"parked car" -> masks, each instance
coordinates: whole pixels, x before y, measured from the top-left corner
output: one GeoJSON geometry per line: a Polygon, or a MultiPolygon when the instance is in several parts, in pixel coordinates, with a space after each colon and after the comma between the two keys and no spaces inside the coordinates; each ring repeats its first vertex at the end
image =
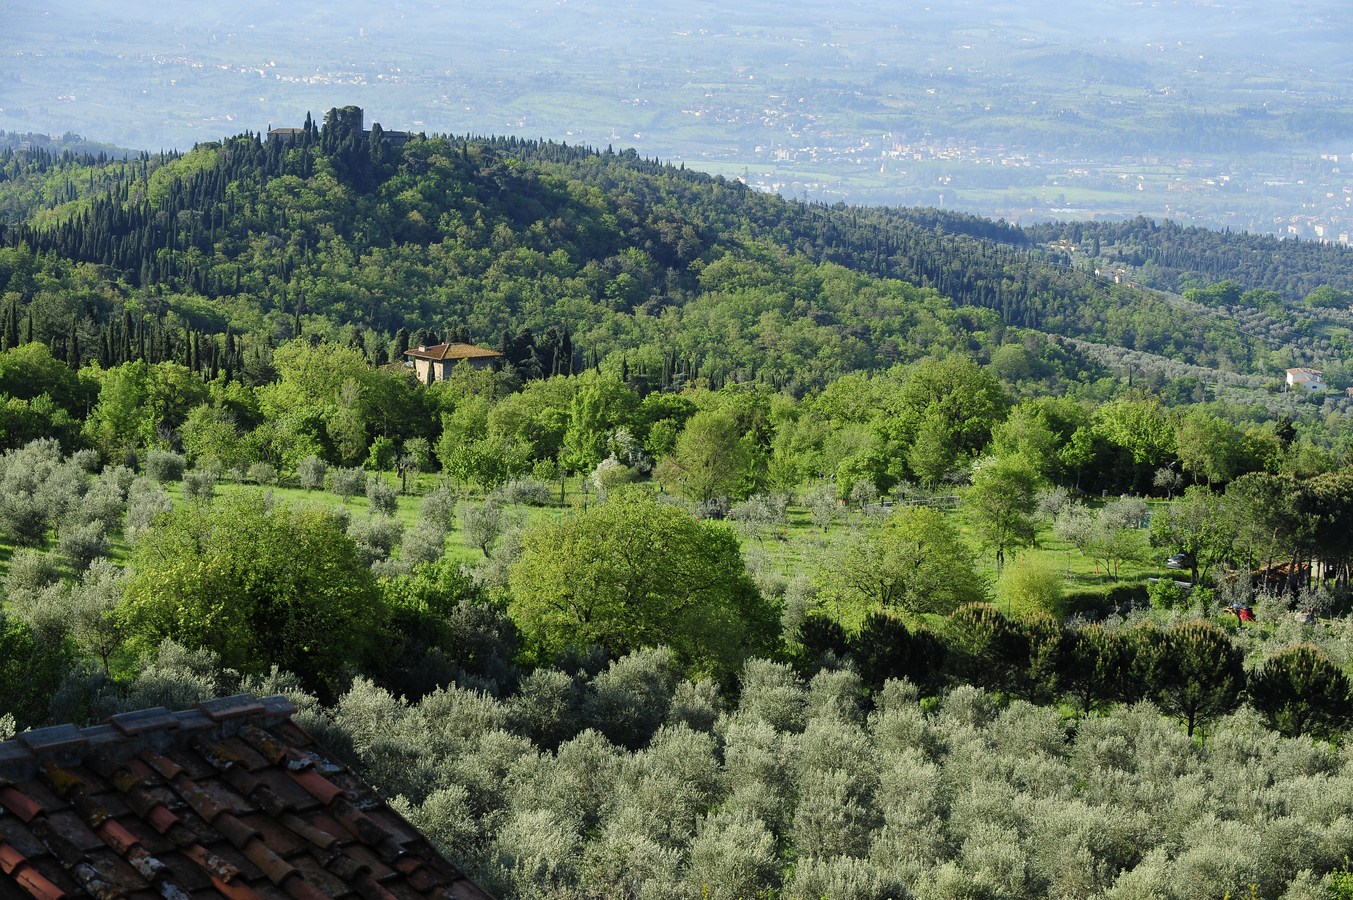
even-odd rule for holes
{"type": "Polygon", "coordinates": [[[1185,552],[1181,552],[1170,556],[1166,561],[1166,568],[1171,569],[1191,569],[1193,565],[1193,559],[1191,555],[1185,552]]]}

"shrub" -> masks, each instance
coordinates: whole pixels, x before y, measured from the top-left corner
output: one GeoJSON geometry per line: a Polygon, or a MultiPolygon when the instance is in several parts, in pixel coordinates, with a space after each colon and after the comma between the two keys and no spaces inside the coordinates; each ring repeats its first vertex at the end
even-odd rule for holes
{"type": "Polygon", "coordinates": [[[384,515],[393,515],[397,508],[398,490],[378,474],[374,474],[367,478],[365,490],[369,505],[372,512],[384,515]]]}
{"type": "Polygon", "coordinates": [[[101,521],[96,520],[83,524],[77,524],[61,532],[59,543],[60,552],[68,561],[72,569],[78,572],[83,572],[97,559],[107,556],[112,546],[105,527],[101,521]]]}
{"type": "Polygon", "coordinates": [[[218,478],[217,473],[207,470],[199,470],[195,469],[186,473],[183,478],[182,490],[185,498],[194,501],[209,501],[214,497],[218,478]]]}
{"type": "Polygon", "coordinates": [[[347,500],[364,492],[366,477],[364,472],[359,468],[334,468],[329,475],[329,488],[331,492],[347,500]]]}
{"type": "Polygon", "coordinates": [[[297,465],[297,475],[301,487],[306,490],[321,490],[324,486],[327,466],[324,461],[315,456],[309,456],[299,461],[297,465]]]}
{"type": "Polygon", "coordinates": [[[1066,611],[1063,604],[1064,578],[1055,563],[1026,554],[1017,558],[1004,567],[996,586],[996,603],[1008,609],[1020,613],[1043,611],[1060,618],[1064,617],[1066,611]]]}
{"type": "Polygon", "coordinates": [[[1189,596],[1189,590],[1170,578],[1166,577],[1158,579],[1150,583],[1147,589],[1148,600],[1153,608],[1161,610],[1169,610],[1183,608],[1187,604],[1189,596]]]}
{"type": "Polygon", "coordinates": [[[182,479],[185,469],[185,461],[182,455],[164,450],[152,449],[147,452],[145,466],[145,473],[152,479],[161,483],[174,482],[182,479]]]}
{"type": "Polygon", "coordinates": [[[219,695],[224,687],[219,656],[208,647],[190,648],[167,638],[157,646],[152,655],[143,662],[143,668],[127,687],[126,709],[139,709],[156,706],[183,708],[219,695]]]}
{"type": "Polygon", "coordinates": [[[1089,618],[1102,618],[1107,615],[1117,613],[1121,615],[1146,604],[1148,600],[1148,585],[1143,583],[1120,583],[1097,588],[1084,588],[1065,592],[1062,600],[1063,606],[1068,616],[1078,615],[1089,618]]]}
{"type": "Polygon", "coordinates": [[[749,565],[748,573],[752,579],[759,593],[768,600],[775,601],[783,597],[789,585],[789,579],[781,573],[770,568],[769,565],[752,567],[749,565]]]}
{"type": "Polygon", "coordinates": [[[863,721],[862,703],[864,694],[863,682],[860,677],[852,668],[824,669],[813,676],[809,684],[807,703],[809,719],[830,719],[841,722],[858,723],[863,721]]]}
{"type": "MultiPolygon", "coordinates": [[[[277,478],[277,473],[273,466],[264,462],[255,462],[250,465],[245,476],[248,481],[260,485],[267,485],[275,483],[277,478]]],[[[322,472],[320,478],[322,484],[322,472]]]]}
{"type": "Polygon", "coordinates": [[[798,744],[798,735],[779,732],[762,718],[736,713],[721,720],[719,729],[725,742],[724,759],[724,780],[729,794],[723,808],[728,810],[743,809],[762,819],[774,833],[782,833],[788,828],[794,814],[795,790],[792,767],[798,744]]]}

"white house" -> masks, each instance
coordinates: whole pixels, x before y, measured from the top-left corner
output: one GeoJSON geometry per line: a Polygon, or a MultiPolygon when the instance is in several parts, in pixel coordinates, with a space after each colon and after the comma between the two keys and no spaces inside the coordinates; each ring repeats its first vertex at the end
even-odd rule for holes
{"type": "Polygon", "coordinates": [[[1326,386],[1323,377],[1322,371],[1307,367],[1299,367],[1286,369],[1286,383],[1289,389],[1300,387],[1308,391],[1324,390],[1326,386]]]}

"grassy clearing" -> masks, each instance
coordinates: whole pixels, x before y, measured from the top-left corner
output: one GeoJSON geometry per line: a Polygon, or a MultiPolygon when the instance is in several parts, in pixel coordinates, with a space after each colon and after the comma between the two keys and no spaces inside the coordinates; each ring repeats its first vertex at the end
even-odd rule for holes
{"type": "MultiPolygon", "coordinates": [[[[814,525],[806,508],[790,506],[785,528],[742,537],[743,553],[752,568],[777,573],[787,579],[801,574],[813,577],[834,563],[846,541],[855,530],[868,526],[875,516],[842,507],[835,522],[826,531],[814,525]]],[[[1064,592],[1072,601],[1068,612],[1086,612],[1103,602],[1109,591],[1127,586],[1145,587],[1148,579],[1166,574],[1162,559],[1124,562],[1116,576],[1100,563],[1080,553],[1073,545],[1055,538],[1049,526],[1039,530],[1034,546],[1007,553],[1007,565],[1021,558],[1030,558],[1043,563],[1062,574],[1064,592]]],[[[955,509],[947,512],[974,554],[979,574],[984,578],[993,597],[998,576],[993,553],[984,552],[973,532],[955,509]]],[[[863,615],[858,611],[838,610],[843,625],[850,627],[863,615]]]]}
{"type": "MultiPolygon", "coordinates": [[[[835,521],[825,530],[813,524],[808,507],[789,506],[784,526],[746,530],[736,526],[749,569],[790,580],[800,575],[814,579],[835,560],[852,534],[887,515],[887,510],[864,511],[844,506],[838,509],[835,521]]],[[[1033,558],[1062,574],[1065,593],[1082,598],[1100,596],[1119,585],[1144,585],[1149,577],[1165,574],[1161,560],[1125,563],[1116,579],[1096,561],[1082,555],[1072,546],[1056,539],[1049,528],[1041,529],[1035,545],[1009,554],[1010,559],[1033,558]]],[[[278,503],[329,507],[342,510],[354,520],[370,514],[370,503],[364,495],[345,498],[329,491],[311,491],[295,487],[221,481],[216,487],[216,496],[269,495],[278,503]]],[[[596,496],[582,493],[582,479],[575,477],[565,483],[562,502],[556,490],[548,506],[510,505],[506,507],[509,528],[570,516],[597,502],[596,496]]],[[[484,503],[484,495],[457,489],[459,500],[446,543],[446,555],[463,565],[473,565],[484,558],[480,548],[466,543],[462,514],[467,505],[484,503]]],[[[425,473],[409,484],[409,493],[398,495],[395,516],[406,532],[416,525],[425,496],[440,484],[438,477],[425,473]]],[[[982,551],[976,538],[956,510],[949,514],[975,555],[978,569],[994,596],[998,575],[992,554],[982,551]]],[[[131,549],[121,533],[112,536],[112,560],[124,564],[131,549]]],[[[18,548],[6,541],[0,541],[0,582],[7,574],[11,557],[18,548]]],[[[162,485],[176,504],[186,503],[181,482],[162,485]]],[[[863,615],[862,611],[837,610],[847,627],[863,615]]],[[[381,475],[392,485],[399,486],[393,474],[381,475]]],[[[56,549],[54,537],[47,549],[56,549]]]]}

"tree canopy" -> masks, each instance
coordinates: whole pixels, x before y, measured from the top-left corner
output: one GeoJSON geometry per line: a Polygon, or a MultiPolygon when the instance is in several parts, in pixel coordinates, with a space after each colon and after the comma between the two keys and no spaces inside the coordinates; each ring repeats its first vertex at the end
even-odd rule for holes
{"type": "Polygon", "coordinates": [[[727,676],[776,633],[775,614],[745,573],[735,533],[721,524],[697,520],[682,508],[663,502],[645,488],[621,488],[605,502],[557,522],[539,522],[522,535],[522,554],[510,570],[510,611],[527,640],[546,659],[572,645],[601,644],[615,654],[658,644],[670,646],[691,669],[727,676]]]}
{"type": "Polygon", "coordinates": [[[974,560],[955,527],[940,511],[925,506],[897,509],[885,523],[864,527],[849,538],[823,575],[823,580],[844,604],[865,610],[893,609],[915,614],[926,613],[947,614],[963,604],[983,600],[986,588],[974,569],[974,560]]]}
{"type": "Polygon", "coordinates": [[[314,507],[268,506],[260,496],[239,495],[211,502],[180,505],[156,521],[137,541],[129,561],[130,574],[117,615],[135,641],[149,648],[168,638],[190,647],[210,647],[224,663],[243,672],[264,673],[274,664],[298,675],[311,689],[326,692],[341,681],[344,671],[356,663],[379,636],[384,611],[372,572],[363,565],[339,518],[331,511],[314,507]]]}

